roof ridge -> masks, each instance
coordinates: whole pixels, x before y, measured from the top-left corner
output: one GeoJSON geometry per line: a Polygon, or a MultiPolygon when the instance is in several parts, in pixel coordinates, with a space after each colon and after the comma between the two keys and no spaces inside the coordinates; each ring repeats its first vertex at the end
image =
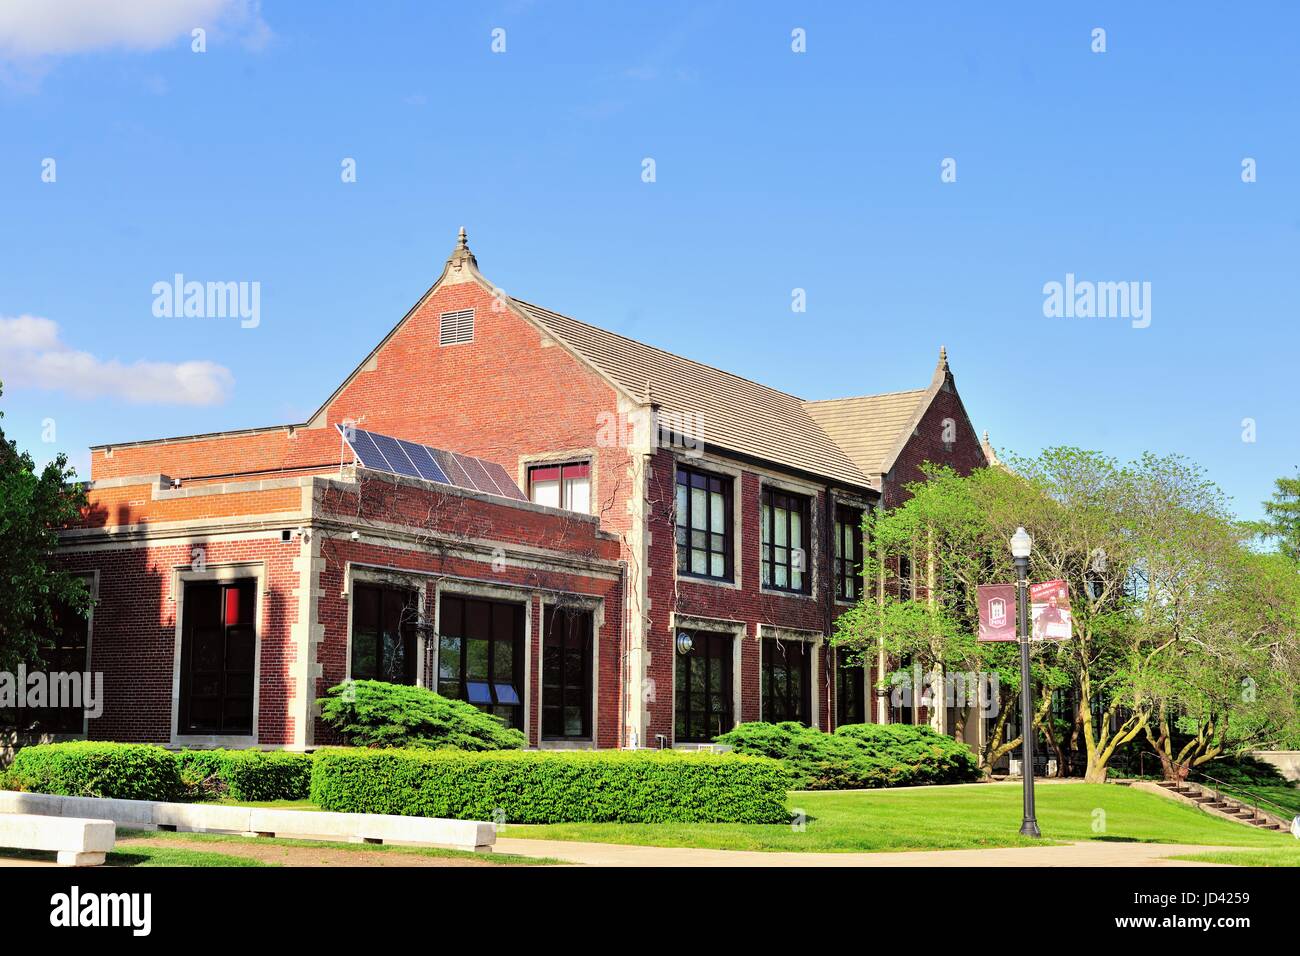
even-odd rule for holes
{"type": "Polygon", "coordinates": [[[905,389],[886,392],[815,400],[803,400],[805,405],[818,404],[827,404],[833,402],[853,401],[874,398],[882,398],[896,395],[919,394],[926,392],[927,388],[918,388],[914,389],[905,389]]]}
{"type": "Polygon", "coordinates": [[[681,361],[725,375],[803,403],[807,401],[796,395],[730,371],[681,355],[610,329],[590,323],[522,299],[511,295],[511,300],[522,306],[552,315],[578,324],[605,334],[614,336],[632,344],[647,348],[681,361]]]}

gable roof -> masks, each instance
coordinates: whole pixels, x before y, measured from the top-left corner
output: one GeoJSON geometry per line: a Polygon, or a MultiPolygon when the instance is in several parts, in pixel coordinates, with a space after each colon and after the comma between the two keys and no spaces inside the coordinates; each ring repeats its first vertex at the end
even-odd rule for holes
{"type": "MultiPolygon", "coordinates": [[[[633,401],[651,401],[663,412],[681,414],[686,422],[700,421],[704,443],[853,487],[880,489],[882,478],[907,441],[945,377],[951,381],[944,350],[929,389],[812,402],[518,299],[506,298],[515,313],[551,337],[578,360],[633,401]]],[[[500,292],[481,275],[462,228],[455,248],[435,282],[305,423],[284,425],[124,443],[132,445],[149,445],[235,435],[249,435],[324,426],[330,406],[444,282],[474,281],[495,295],[500,292]]],[[[123,447],[123,443],[91,447],[96,448],[123,447]]]]}
{"type": "Polygon", "coordinates": [[[518,299],[511,301],[560,342],[576,352],[634,396],[648,391],[662,412],[701,417],[705,443],[856,486],[878,488],[882,462],[913,428],[919,407],[931,389],[819,402],[808,402],[789,394],[518,299]]]}
{"type": "Polygon", "coordinates": [[[874,479],[892,467],[892,453],[901,436],[911,431],[928,393],[929,389],[916,389],[884,394],[805,402],[805,406],[811,418],[838,444],[861,471],[874,479]]]}

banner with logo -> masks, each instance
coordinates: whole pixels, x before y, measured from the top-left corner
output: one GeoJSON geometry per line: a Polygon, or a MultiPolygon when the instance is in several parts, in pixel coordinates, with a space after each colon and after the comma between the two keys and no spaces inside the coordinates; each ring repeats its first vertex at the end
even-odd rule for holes
{"type": "Polygon", "coordinates": [[[1069,640],[1072,635],[1072,618],[1067,583],[1063,580],[1054,580],[1030,586],[1031,612],[1031,639],[1036,640],[1069,640]]]}
{"type": "Polygon", "coordinates": [[[978,585],[979,619],[978,640],[982,642],[1016,641],[1016,606],[1015,585],[978,585]]]}

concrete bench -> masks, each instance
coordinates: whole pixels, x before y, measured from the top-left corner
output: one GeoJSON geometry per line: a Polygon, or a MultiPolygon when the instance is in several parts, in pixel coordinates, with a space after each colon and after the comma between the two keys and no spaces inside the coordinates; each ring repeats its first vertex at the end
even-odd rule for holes
{"type": "Polygon", "coordinates": [[[192,804],[61,796],[0,790],[0,820],[7,815],[41,815],[106,819],[122,827],[179,831],[236,833],[252,836],[290,836],[304,839],[431,846],[477,852],[490,852],[496,838],[496,827],[489,822],[372,814],[356,814],[208,804],[192,804]]]}
{"type": "Polygon", "coordinates": [[[104,864],[106,853],[114,848],[116,828],[113,821],[70,817],[61,817],[25,814],[0,814],[0,847],[57,852],[57,864],[68,866],[91,866],[104,864]]]}

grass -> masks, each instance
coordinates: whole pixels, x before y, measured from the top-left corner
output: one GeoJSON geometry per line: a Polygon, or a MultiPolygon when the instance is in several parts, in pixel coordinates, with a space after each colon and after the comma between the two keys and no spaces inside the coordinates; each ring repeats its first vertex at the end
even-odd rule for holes
{"type": "MultiPolygon", "coordinates": [[[[385,844],[371,844],[265,837],[252,838],[229,834],[120,829],[117,834],[119,839],[141,838],[164,839],[172,841],[219,844],[232,843],[263,846],[272,845],[321,849],[332,849],[359,852],[381,852],[439,858],[468,858],[487,863],[509,865],[568,865],[563,861],[546,858],[536,858],[500,853],[478,853],[440,848],[400,846],[385,844]]],[[[319,809],[313,806],[302,809],[319,809]]]]}
{"type": "Polygon", "coordinates": [[[1283,785],[1234,785],[1225,789],[1228,796],[1248,801],[1252,797],[1256,797],[1263,801],[1262,809],[1277,814],[1284,810],[1291,816],[1300,815],[1300,788],[1283,785]]]}
{"type": "Polygon", "coordinates": [[[1234,850],[1209,852],[1171,857],[1176,860],[1227,864],[1237,866],[1264,867],[1300,867],[1300,843],[1296,847],[1255,850],[1234,850]]]}
{"type": "Polygon", "coordinates": [[[1290,835],[1258,830],[1217,818],[1174,800],[1122,786],[1078,783],[1037,788],[1037,817],[1045,839],[1038,841],[1018,836],[1021,814],[1020,784],[977,784],[968,786],[846,792],[804,792],[790,795],[790,809],[803,811],[806,822],[802,831],[791,825],[697,824],[561,824],[508,826],[501,836],[510,837],[720,849],[821,852],[858,852],[1032,846],[1057,841],[1099,840],[1271,848],[1295,843],[1290,835]]]}
{"type": "MultiPolygon", "coordinates": [[[[131,847],[110,852],[106,855],[105,866],[114,867],[257,867],[276,865],[264,863],[244,857],[182,848],[131,847]]],[[[6,849],[0,851],[0,860],[11,859],[54,862],[56,854],[52,852],[28,850],[6,849]]]]}

